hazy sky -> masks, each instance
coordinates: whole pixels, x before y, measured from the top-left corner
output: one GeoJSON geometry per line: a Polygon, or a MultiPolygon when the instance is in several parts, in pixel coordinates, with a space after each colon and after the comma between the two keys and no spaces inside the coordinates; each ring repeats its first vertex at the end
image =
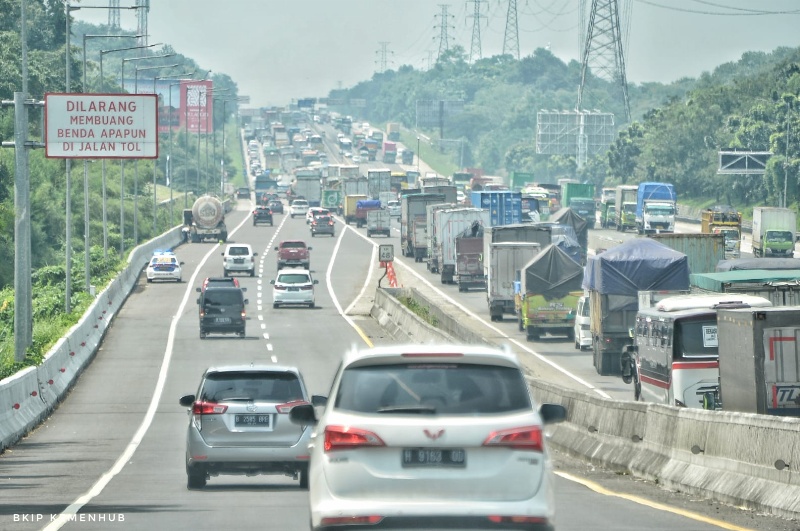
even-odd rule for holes
{"type": "MultiPolygon", "coordinates": [[[[240,94],[251,96],[251,106],[284,105],[299,97],[325,97],[332,88],[351,86],[372,76],[379,66],[381,43],[386,43],[388,69],[407,64],[420,69],[427,68],[429,56],[435,61],[439,48],[444,0],[152,0],[148,21],[151,43],[162,42],[172,45],[177,51],[196,60],[201,67],[228,74],[239,86],[240,94]]],[[[628,82],[669,82],[685,76],[695,77],[725,62],[737,60],[745,51],[771,51],[779,46],[800,47],[800,0],[620,0],[628,82]]],[[[581,21],[581,5],[591,6],[590,0],[517,0],[520,55],[529,56],[536,48],[547,47],[564,62],[580,59],[581,21]]],[[[484,0],[481,6],[481,51],[484,58],[502,52],[509,0],[484,0]]],[[[461,44],[469,54],[472,39],[474,3],[460,0],[449,3],[447,29],[450,45],[461,44]]],[[[107,10],[75,11],[76,18],[106,24],[107,10]]],[[[124,29],[136,30],[135,10],[121,10],[121,23],[124,29]]],[[[85,5],[106,5],[108,0],[83,0],[85,5]]],[[[121,6],[132,6],[135,0],[121,0],[121,6]]]]}

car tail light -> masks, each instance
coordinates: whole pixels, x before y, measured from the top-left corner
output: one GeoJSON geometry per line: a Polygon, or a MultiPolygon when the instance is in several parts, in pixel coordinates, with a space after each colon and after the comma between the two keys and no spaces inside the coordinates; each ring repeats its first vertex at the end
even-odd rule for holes
{"type": "Polygon", "coordinates": [[[515,523],[538,524],[547,524],[547,518],[530,516],[519,516],[497,515],[490,515],[488,518],[490,522],[499,524],[502,523],[515,523]]]}
{"type": "Polygon", "coordinates": [[[287,289],[287,287],[282,285],[275,284],[274,287],[275,291],[276,290],[282,291],[287,289]]]}
{"type": "Polygon", "coordinates": [[[283,404],[277,405],[276,408],[277,412],[281,414],[288,414],[293,407],[303,405],[308,405],[309,402],[302,400],[295,400],[283,404]]]}
{"type": "Polygon", "coordinates": [[[358,525],[374,525],[380,523],[384,517],[377,515],[371,515],[367,516],[350,516],[328,517],[321,518],[321,526],[335,526],[358,525]]]}
{"type": "Polygon", "coordinates": [[[198,415],[204,415],[221,414],[226,412],[228,406],[219,404],[214,402],[208,402],[200,401],[193,404],[192,410],[193,414],[198,415]]]}
{"type": "Polygon", "coordinates": [[[242,308],[241,315],[242,320],[245,320],[246,316],[246,311],[243,309],[242,308]]]}
{"type": "Polygon", "coordinates": [[[483,446],[504,446],[519,450],[543,451],[543,434],[540,426],[527,426],[523,427],[497,431],[490,433],[486,440],[484,441],[483,446]]]}
{"type": "Polygon", "coordinates": [[[300,287],[300,290],[306,291],[314,289],[312,285],[304,285],[300,287]]]}
{"type": "Polygon", "coordinates": [[[205,316],[205,311],[201,309],[199,312],[199,317],[201,318],[205,316]]]}
{"type": "Polygon", "coordinates": [[[353,449],[363,447],[381,447],[386,445],[381,438],[372,432],[347,426],[342,426],[330,425],[325,428],[324,449],[327,452],[337,450],[353,449]]]}

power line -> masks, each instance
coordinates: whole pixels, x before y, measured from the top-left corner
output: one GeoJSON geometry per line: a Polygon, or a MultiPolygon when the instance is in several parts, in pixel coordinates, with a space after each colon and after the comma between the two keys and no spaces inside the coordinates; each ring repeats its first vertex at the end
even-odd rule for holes
{"type": "Polygon", "coordinates": [[[717,7],[747,11],[742,13],[724,12],[716,12],[682,8],[669,5],[665,5],[646,0],[636,0],[640,3],[664,9],[673,11],[697,14],[723,16],[764,16],[773,15],[800,14],[800,10],[776,11],[748,10],[741,8],[733,8],[729,6],[718,5],[698,0],[694,0],[700,3],[717,7]]]}

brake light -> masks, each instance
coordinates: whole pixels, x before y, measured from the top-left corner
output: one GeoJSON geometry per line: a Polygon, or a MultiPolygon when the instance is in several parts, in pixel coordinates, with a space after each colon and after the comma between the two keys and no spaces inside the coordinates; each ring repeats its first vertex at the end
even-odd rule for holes
{"type": "Polygon", "coordinates": [[[309,402],[302,400],[295,400],[283,404],[277,405],[276,408],[277,412],[281,414],[288,414],[293,407],[301,405],[308,405],[309,402]]]}
{"type": "Polygon", "coordinates": [[[274,287],[275,290],[280,290],[278,291],[286,290],[287,288],[286,286],[282,286],[282,285],[275,284],[274,287]]]}
{"type": "Polygon", "coordinates": [[[192,410],[193,414],[198,415],[203,415],[222,414],[227,410],[228,406],[212,402],[208,402],[200,401],[193,404],[192,410]]]}
{"type": "Polygon", "coordinates": [[[412,358],[421,357],[463,357],[463,353],[404,353],[400,355],[403,357],[414,357],[412,358]]]}
{"type": "Polygon", "coordinates": [[[241,315],[242,320],[245,320],[246,316],[246,311],[243,309],[242,308],[241,315]]]}
{"type": "Polygon", "coordinates": [[[306,291],[311,290],[313,289],[312,285],[305,285],[300,287],[300,290],[306,291]]]}
{"type": "Polygon", "coordinates": [[[483,446],[504,446],[519,450],[526,450],[543,452],[543,434],[540,426],[528,426],[498,431],[490,433],[486,440],[484,441],[483,446]]]}
{"type": "Polygon", "coordinates": [[[386,445],[381,438],[372,432],[346,426],[342,426],[330,425],[325,428],[324,451],[327,452],[337,450],[353,449],[363,447],[381,447],[386,445]]]}
{"type": "Polygon", "coordinates": [[[199,312],[199,317],[201,317],[201,318],[205,316],[205,311],[201,309],[199,312]]]}
{"type": "Polygon", "coordinates": [[[362,525],[374,525],[380,523],[384,517],[376,515],[371,515],[367,516],[354,516],[332,517],[325,517],[321,519],[321,525],[326,526],[362,525]]]}

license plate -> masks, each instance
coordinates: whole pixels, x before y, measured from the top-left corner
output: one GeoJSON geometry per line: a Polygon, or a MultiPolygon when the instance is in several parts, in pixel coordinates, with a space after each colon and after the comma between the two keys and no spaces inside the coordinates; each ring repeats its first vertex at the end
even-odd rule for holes
{"type": "Polygon", "coordinates": [[[451,449],[427,448],[409,448],[402,451],[402,467],[465,467],[466,461],[466,455],[464,450],[455,448],[451,449]]]}
{"type": "Polygon", "coordinates": [[[214,321],[216,323],[225,324],[229,324],[231,321],[232,320],[228,317],[216,317],[214,321]]]}
{"type": "Polygon", "coordinates": [[[288,291],[295,292],[299,291],[299,288],[297,287],[290,287],[289,286],[288,291]]]}
{"type": "Polygon", "coordinates": [[[250,426],[267,427],[271,426],[271,414],[235,414],[235,426],[250,426]]]}
{"type": "Polygon", "coordinates": [[[235,258],[234,261],[235,264],[242,264],[244,263],[244,259],[242,258],[235,258]]]}

